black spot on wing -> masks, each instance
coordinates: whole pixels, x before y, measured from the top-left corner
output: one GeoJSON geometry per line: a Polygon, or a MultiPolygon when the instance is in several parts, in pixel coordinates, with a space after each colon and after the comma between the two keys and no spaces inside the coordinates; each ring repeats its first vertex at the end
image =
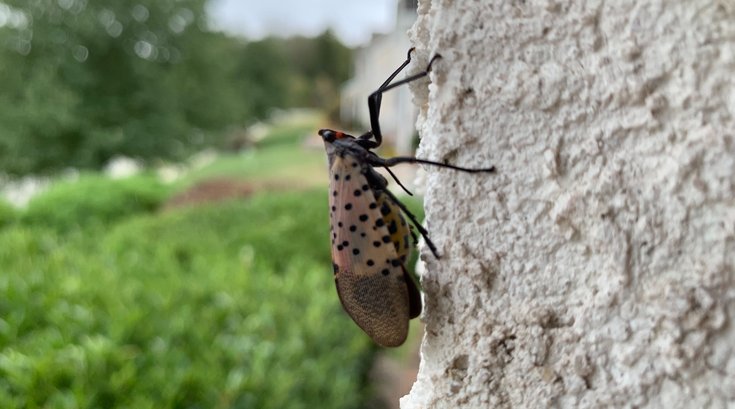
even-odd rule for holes
{"type": "Polygon", "coordinates": [[[397,232],[397,228],[396,221],[394,220],[392,220],[390,224],[388,226],[388,230],[390,234],[394,234],[397,232]]]}
{"type": "Polygon", "coordinates": [[[381,207],[380,211],[383,216],[385,216],[391,213],[391,209],[389,205],[387,203],[383,203],[381,207]]]}

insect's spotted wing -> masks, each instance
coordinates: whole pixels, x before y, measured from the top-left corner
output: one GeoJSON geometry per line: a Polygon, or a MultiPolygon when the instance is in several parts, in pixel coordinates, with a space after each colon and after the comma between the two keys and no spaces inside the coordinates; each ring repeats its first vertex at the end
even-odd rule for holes
{"type": "Polygon", "coordinates": [[[420,296],[415,284],[404,268],[402,258],[407,258],[408,233],[408,229],[399,211],[389,198],[372,189],[363,173],[361,164],[349,155],[335,156],[331,161],[330,176],[330,213],[333,262],[336,286],[342,305],[355,322],[377,343],[384,346],[397,346],[402,344],[407,337],[409,319],[418,315],[421,309],[420,296]]]}
{"type": "MultiPolygon", "coordinates": [[[[412,245],[409,237],[413,234],[400,209],[387,194],[383,193],[380,188],[373,188],[373,193],[375,197],[382,219],[380,223],[386,226],[397,255],[405,274],[406,281],[408,288],[409,314],[409,318],[413,319],[420,315],[422,307],[420,293],[413,279],[405,269],[405,264],[410,256],[412,245]]],[[[414,238],[414,242],[418,241],[414,238]]]]}

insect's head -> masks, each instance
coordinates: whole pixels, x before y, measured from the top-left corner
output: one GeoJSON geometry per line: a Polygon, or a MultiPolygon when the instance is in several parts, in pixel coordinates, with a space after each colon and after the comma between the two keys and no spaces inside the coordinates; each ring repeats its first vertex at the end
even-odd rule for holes
{"type": "Polygon", "coordinates": [[[354,136],[344,133],[340,131],[336,131],[328,129],[321,129],[318,133],[323,139],[326,143],[332,143],[339,139],[345,139],[349,138],[354,139],[354,136]]]}

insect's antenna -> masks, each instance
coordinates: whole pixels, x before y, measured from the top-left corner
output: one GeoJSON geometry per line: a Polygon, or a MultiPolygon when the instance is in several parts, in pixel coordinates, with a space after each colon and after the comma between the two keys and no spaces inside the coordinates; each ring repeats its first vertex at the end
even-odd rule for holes
{"type": "Polygon", "coordinates": [[[391,84],[391,81],[411,62],[411,54],[414,50],[414,47],[408,50],[407,58],[402,65],[398,67],[381,86],[368,97],[368,105],[370,117],[370,123],[372,132],[378,147],[382,141],[382,134],[380,128],[379,119],[382,96],[383,93],[393,88],[400,86],[427,76],[431,69],[432,64],[437,59],[442,57],[438,54],[433,57],[425,70],[421,72],[408,77],[391,84]]]}
{"type": "Polygon", "coordinates": [[[412,192],[409,191],[401,182],[397,177],[390,169],[386,167],[385,169],[399,186],[410,196],[413,196],[412,192]]]}
{"type": "Polygon", "coordinates": [[[471,173],[491,173],[495,172],[495,165],[488,168],[466,168],[434,161],[426,160],[413,157],[397,157],[385,159],[377,157],[369,157],[368,159],[372,166],[383,167],[387,168],[402,163],[417,163],[452,169],[454,170],[471,173]]]}
{"type": "MultiPolygon", "coordinates": [[[[383,190],[383,191],[401,210],[410,220],[419,232],[424,239],[427,245],[430,249],[433,255],[438,259],[440,258],[437,252],[436,246],[434,244],[428,236],[428,232],[418,221],[416,217],[407,209],[405,205],[401,202],[387,189],[383,190]]],[[[414,235],[414,240],[415,238],[414,233],[411,234],[414,235]]]]}

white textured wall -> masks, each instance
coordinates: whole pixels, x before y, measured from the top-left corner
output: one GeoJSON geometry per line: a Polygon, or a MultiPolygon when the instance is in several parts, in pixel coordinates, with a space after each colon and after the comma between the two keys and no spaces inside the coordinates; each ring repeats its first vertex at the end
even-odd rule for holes
{"type": "Polygon", "coordinates": [[[429,169],[426,198],[428,226],[443,258],[436,261],[424,248],[425,332],[419,376],[410,394],[401,400],[402,408],[693,407],[735,407],[735,130],[735,2],[728,0],[657,1],[651,0],[581,1],[421,1],[418,20],[411,32],[422,65],[436,51],[445,57],[435,64],[431,87],[419,83],[412,87],[420,107],[421,157],[472,166],[497,165],[497,176],[475,176],[429,169]]]}

